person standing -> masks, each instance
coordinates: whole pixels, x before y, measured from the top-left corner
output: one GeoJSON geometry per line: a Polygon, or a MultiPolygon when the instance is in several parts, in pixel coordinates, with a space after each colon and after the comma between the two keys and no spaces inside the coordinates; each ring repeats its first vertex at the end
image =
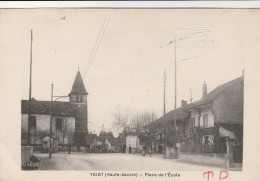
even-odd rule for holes
{"type": "Polygon", "coordinates": [[[145,156],[146,148],[144,145],[143,149],[142,153],[143,151],[143,156],[145,156]]]}
{"type": "Polygon", "coordinates": [[[71,145],[69,145],[69,155],[71,151],[71,145]]]}
{"type": "Polygon", "coordinates": [[[80,152],[80,143],[78,143],[77,146],[77,151],[80,152]]]}

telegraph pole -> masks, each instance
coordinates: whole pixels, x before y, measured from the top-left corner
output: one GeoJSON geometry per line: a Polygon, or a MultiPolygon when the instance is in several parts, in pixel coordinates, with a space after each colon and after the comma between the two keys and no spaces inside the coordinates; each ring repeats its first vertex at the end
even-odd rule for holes
{"type": "MultiPolygon", "coordinates": [[[[176,143],[178,142],[177,137],[177,127],[176,127],[177,122],[176,118],[177,119],[176,115],[177,111],[176,113],[177,105],[177,53],[176,49],[177,45],[177,41],[176,36],[174,41],[172,41],[172,40],[166,44],[165,45],[161,45],[160,48],[166,47],[167,46],[173,43],[175,44],[174,47],[175,45],[174,49],[175,53],[174,57],[175,61],[174,60],[175,66],[175,81],[174,79],[175,85],[175,94],[174,107],[175,113],[173,115],[173,120],[174,124],[173,129],[173,147],[175,147],[176,154],[177,152],[177,145],[176,143]]],[[[190,58],[188,58],[180,60],[181,61],[190,60],[188,59],[196,58],[194,57],[190,58]]],[[[178,41],[181,40],[185,40],[186,38],[184,37],[182,37],[178,39],[178,41]]],[[[167,140],[167,137],[166,138],[167,140]]]]}
{"type": "Polygon", "coordinates": [[[166,74],[166,68],[164,71],[164,95],[163,102],[164,100],[163,105],[164,103],[163,108],[163,114],[165,117],[166,111],[166,79],[167,81],[166,74]]]}
{"type": "Polygon", "coordinates": [[[33,32],[31,29],[31,40],[30,55],[30,73],[29,88],[29,104],[28,119],[28,145],[30,145],[30,136],[31,138],[30,132],[30,128],[31,112],[31,96],[32,80],[32,48],[33,36],[33,32]]]}
{"type": "Polygon", "coordinates": [[[52,141],[51,143],[52,135],[52,126],[53,112],[53,84],[51,84],[51,110],[50,125],[50,136],[49,143],[50,141],[49,148],[49,158],[53,157],[52,156],[52,141]]]}
{"type": "Polygon", "coordinates": [[[173,129],[174,127],[173,134],[173,143],[174,145],[172,146],[176,147],[177,140],[176,136],[177,136],[176,130],[177,132],[176,125],[176,115],[177,111],[176,113],[177,103],[177,99],[176,101],[177,95],[177,60],[176,56],[177,58],[176,53],[176,43],[177,45],[176,36],[175,38],[175,102],[174,106],[175,114],[172,115],[174,115],[173,118],[174,122],[174,126],[173,129]]]}
{"type": "Polygon", "coordinates": [[[193,98],[192,97],[192,92],[190,87],[190,103],[191,103],[193,98]]]}
{"type": "MultiPolygon", "coordinates": [[[[166,68],[164,71],[164,88],[163,103],[163,116],[165,116],[166,112],[166,79],[167,81],[166,74],[166,68]]],[[[164,140],[164,148],[166,151],[168,136],[168,124],[165,122],[168,120],[164,120],[165,138],[164,136],[164,138],[165,142],[164,140]]]]}

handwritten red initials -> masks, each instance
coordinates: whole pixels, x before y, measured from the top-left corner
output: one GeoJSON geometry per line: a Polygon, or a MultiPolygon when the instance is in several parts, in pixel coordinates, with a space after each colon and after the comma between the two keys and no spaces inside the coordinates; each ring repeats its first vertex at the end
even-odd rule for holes
{"type": "Polygon", "coordinates": [[[203,175],[204,180],[205,178],[206,173],[208,175],[207,179],[209,180],[210,176],[211,173],[212,177],[214,177],[214,175],[213,171],[207,171],[209,172],[204,172],[203,175]]]}
{"type": "MultiPolygon", "coordinates": [[[[221,170],[219,174],[219,180],[224,180],[228,178],[229,174],[227,170],[221,170]]],[[[207,176],[207,180],[209,181],[210,179],[210,175],[213,179],[214,175],[213,171],[206,171],[208,172],[203,172],[203,177],[205,180],[205,174],[207,176]]]]}
{"type": "Polygon", "coordinates": [[[228,178],[229,174],[228,171],[224,170],[222,170],[220,171],[219,180],[223,180],[227,178],[228,178]],[[223,172],[225,176],[222,176],[222,174],[223,172]]]}

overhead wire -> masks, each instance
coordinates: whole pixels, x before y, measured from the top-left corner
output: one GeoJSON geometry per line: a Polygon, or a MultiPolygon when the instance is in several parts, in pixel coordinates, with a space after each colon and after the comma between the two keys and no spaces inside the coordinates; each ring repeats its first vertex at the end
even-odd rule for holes
{"type": "Polygon", "coordinates": [[[87,63],[84,69],[83,73],[84,75],[87,68],[88,67],[92,57],[95,49],[97,45],[98,39],[99,41],[100,36],[102,33],[104,25],[106,21],[106,20],[105,18],[103,22],[100,30],[97,38],[93,47],[92,51],[90,55],[87,63]]]}
{"type": "Polygon", "coordinates": [[[104,29],[100,38],[97,45],[91,60],[88,67],[87,68],[87,69],[83,77],[84,78],[88,72],[89,69],[93,61],[97,51],[99,47],[101,42],[102,42],[103,38],[108,26],[110,19],[111,18],[109,18],[106,24],[105,29],[104,29]]]}

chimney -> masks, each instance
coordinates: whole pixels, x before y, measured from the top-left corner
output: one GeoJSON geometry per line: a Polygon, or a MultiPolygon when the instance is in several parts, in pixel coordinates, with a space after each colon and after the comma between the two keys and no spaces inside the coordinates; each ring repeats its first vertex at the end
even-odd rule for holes
{"type": "Polygon", "coordinates": [[[187,101],[183,100],[181,100],[181,106],[182,108],[187,105],[187,101]]]}
{"type": "Polygon", "coordinates": [[[205,80],[203,84],[203,88],[202,97],[203,97],[207,95],[207,83],[206,85],[205,80]]]}

